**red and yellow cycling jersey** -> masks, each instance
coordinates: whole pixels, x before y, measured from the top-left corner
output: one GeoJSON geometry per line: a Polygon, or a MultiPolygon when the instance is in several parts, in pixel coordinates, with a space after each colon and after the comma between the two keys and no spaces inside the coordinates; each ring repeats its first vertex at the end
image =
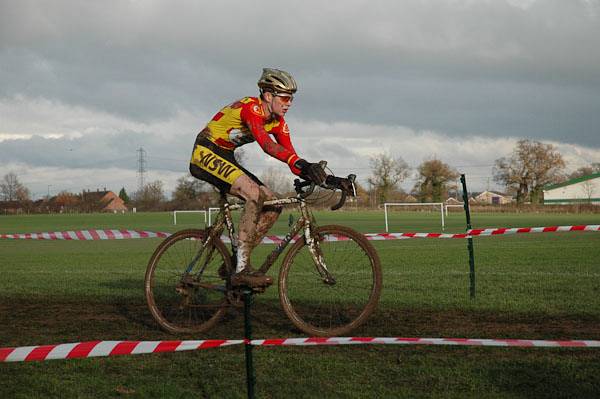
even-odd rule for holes
{"type": "Polygon", "coordinates": [[[266,153],[288,164],[294,174],[299,175],[300,171],[293,165],[299,158],[292,145],[290,138],[289,129],[283,117],[277,117],[272,120],[268,120],[263,110],[261,99],[256,97],[246,97],[221,109],[206,126],[201,134],[211,142],[224,149],[231,150],[248,143],[256,141],[266,153]]]}

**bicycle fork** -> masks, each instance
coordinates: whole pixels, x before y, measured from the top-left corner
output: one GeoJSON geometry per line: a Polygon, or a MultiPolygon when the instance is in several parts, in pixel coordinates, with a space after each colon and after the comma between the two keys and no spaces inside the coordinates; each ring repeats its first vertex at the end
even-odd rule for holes
{"type": "Polygon", "coordinates": [[[307,213],[305,207],[301,206],[303,215],[305,219],[305,226],[304,231],[305,237],[305,241],[310,253],[316,268],[324,283],[328,285],[335,285],[336,281],[334,277],[328,269],[321,249],[319,240],[312,234],[312,228],[311,219],[307,213]]]}

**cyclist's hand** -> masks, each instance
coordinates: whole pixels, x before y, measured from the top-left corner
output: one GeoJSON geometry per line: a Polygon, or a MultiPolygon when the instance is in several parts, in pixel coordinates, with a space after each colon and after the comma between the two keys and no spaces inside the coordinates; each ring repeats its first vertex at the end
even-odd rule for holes
{"type": "Polygon", "coordinates": [[[319,163],[310,163],[303,159],[299,159],[295,164],[301,171],[301,177],[311,181],[318,185],[324,184],[327,176],[324,170],[319,163]]]}

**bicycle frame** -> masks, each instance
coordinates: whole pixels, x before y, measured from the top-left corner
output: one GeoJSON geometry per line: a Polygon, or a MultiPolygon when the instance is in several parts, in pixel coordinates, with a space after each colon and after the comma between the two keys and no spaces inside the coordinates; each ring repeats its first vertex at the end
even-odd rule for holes
{"type": "MultiPolygon", "coordinates": [[[[330,281],[334,281],[332,277],[329,273],[312,234],[313,225],[313,221],[309,213],[305,200],[297,197],[288,198],[265,201],[264,206],[277,206],[294,204],[298,204],[301,212],[301,216],[294,224],[286,236],[267,257],[259,269],[260,273],[266,273],[273,265],[281,254],[292,240],[302,229],[304,232],[304,238],[318,270],[322,277],[330,281]]],[[[217,217],[203,246],[203,249],[213,237],[219,237],[225,227],[227,228],[232,250],[232,257],[234,265],[237,257],[238,241],[235,232],[231,211],[236,210],[243,209],[243,204],[230,204],[223,198],[221,205],[221,211],[217,217]]]]}

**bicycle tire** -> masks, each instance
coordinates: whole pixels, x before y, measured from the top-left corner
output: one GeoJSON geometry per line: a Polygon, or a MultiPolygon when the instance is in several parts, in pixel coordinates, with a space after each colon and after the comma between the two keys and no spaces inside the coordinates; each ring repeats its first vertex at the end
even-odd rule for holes
{"type": "Polygon", "coordinates": [[[164,330],[173,333],[194,333],[205,332],[216,324],[224,314],[228,305],[225,294],[226,290],[226,280],[218,275],[220,266],[224,264],[227,276],[231,273],[232,267],[230,254],[220,238],[216,238],[209,245],[196,265],[205,261],[207,254],[212,257],[206,263],[206,267],[200,277],[194,276],[199,270],[186,274],[186,269],[198,252],[206,234],[205,230],[193,229],[187,229],[175,233],[163,241],[156,249],[151,257],[147,267],[145,278],[145,294],[148,307],[153,317],[164,330]],[[189,284],[183,283],[185,276],[193,276],[188,279],[193,282],[189,284]],[[191,284],[212,285],[216,288],[199,287],[191,284]],[[210,251],[211,245],[214,250],[210,251]]]}
{"type": "Polygon", "coordinates": [[[335,284],[327,284],[318,272],[305,240],[301,239],[294,243],[284,258],[279,275],[279,295],[281,304],[287,316],[297,328],[312,336],[338,336],[346,334],[363,324],[375,310],[380,298],[382,283],[382,275],[379,257],[375,249],[365,236],[345,226],[329,225],[318,228],[314,236],[319,239],[320,250],[328,269],[335,279],[335,284]],[[331,236],[335,241],[325,240],[326,236],[331,236]]]}

